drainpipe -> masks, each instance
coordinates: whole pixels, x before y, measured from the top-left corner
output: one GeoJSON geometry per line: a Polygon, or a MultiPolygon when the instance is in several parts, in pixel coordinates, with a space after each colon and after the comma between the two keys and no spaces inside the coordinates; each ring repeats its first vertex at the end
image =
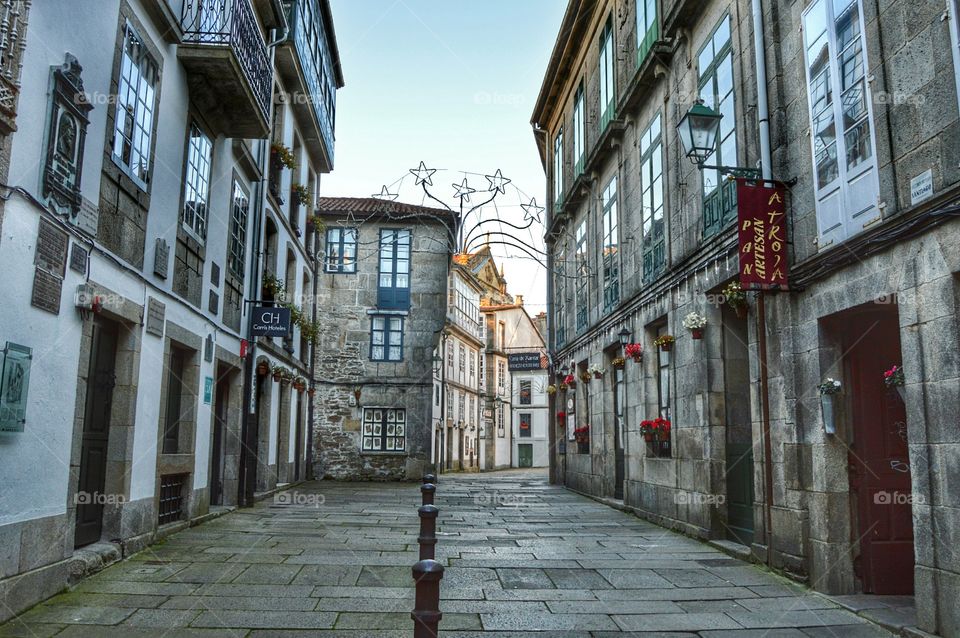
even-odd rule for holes
{"type": "MultiPolygon", "coordinates": [[[[315,396],[308,394],[308,406],[306,436],[306,471],[305,476],[307,480],[314,480],[313,455],[313,427],[315,412],[315,396]]],[[[319,229],[315,227],[312,247],[314,271],[312,285],[312,316],[315,324],[318,320],[318,305],[317,301],[318,291],[318,280],[320,272],[320,262],[318,254],[319,240],[319,229]]],[[[317,343],[313,341],[310,345],[310,386],[315,392],[316,384],[316,356],[317,343]]],[[[297,454],[301,454],[298,449],[297,454]]]]}
{"type": "MultiPolygon", "coordinates": [[[[757,323],[760,382],[762,430],[764,453],[764,471],[765,495],[764,502],[766,554],[766,563],[772,566],[773,550],[772,509],[773,491],[772,446],[770,428],[770,411],[766,333],[765,290],[758,293],[757,304],[757,323]]],[[[755,64],[756,68],[758,103],[759,137],[761,156],[761,175],[764,180],[772,180],[772,174],[767,85],[764,39],[762,0],[751,0],[753,26],[755,64]]]]}

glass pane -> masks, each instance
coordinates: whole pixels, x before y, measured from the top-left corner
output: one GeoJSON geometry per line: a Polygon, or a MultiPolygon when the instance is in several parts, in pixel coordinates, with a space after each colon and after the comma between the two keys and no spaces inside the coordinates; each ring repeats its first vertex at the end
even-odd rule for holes
{"type": "Polygon", "coordinates": [[[858,39],[860,33],[859,16],[859,8],[856,0],[834,0],[834,14],[836,23],[837,37],[837,44],[839,51],[845,49],[854,39],[858,39]]]}
{"type": "Polygon", "coordinates": [[[402,319],[394,317],[390,319],[390,329],[395,332],[401,331],[402,327],[402,319]]]}
{"type": "Polygon", "coordinates": [[[826,8],[823,0],[817,0],[811,7],[804,18],[804,32],[806,45],[809,50],[813,43],[821,39],[824,35],[826,31],[826,8]]]}
{"type": "Polygon", "coordinates": [[[718,27],[715,35],[713,39],[715,52],[719,52],[724,45],[730,40],[730,17],[725,17],[718,27]]]}
{"type": "Polygon", "coordinates": [[[841,84],[841,90],[845,90],[863,77],[863,59],[860,40],[858,40],[840,54],[838,62],[841,84]]]}
{"type": "Polygon", "coordinates": [[[384,346],[374,346],[371,350],[371,358],[374,360],[384,360],[384,346]]]}
{"type": "Polygon", "coordinates": [[[730,95],[720,103],[719,113],[723,116],[720,122],[719,137],[722,139],[727,137],[732,132],[736,125],[734,103],[733,95],[730,95]]]}
{"type": "Polygon", "coordinates": [[[844,129],[848,129],[857,123],[857,121],[866,115],[867,109],[864,83],[862,80],[842,94],[842,103],[844,120],[843,125],[844,129]]]}
{"type": "Polygon", "coordinates": [[[718,64],[716,77],[717,87],[717,95],[719,99],[723,99],[732,89],[733,85],[733,80],[732,76],[733,72],[732,57],[732,53],[724,57],[724,59],[718,64]]]}
{"type": "Polygon", "coordinates": [[[849,131],[845,135],[845,143],[847,151],[847,168],[851,169],[872,157],[872,150],[869,121],[865,120],[860,124],[849,131]]]}
{"type": "Polygon", "coordinates": [[[372,333],[372,341],[373,345],[384,345],[384,336],[383,332],[376,331],[372,333]]]}
{"type": "Polygon", "coordinates": [[[393,287],[392,279],[393,280],[392,274],[388,273],[380,274],[379,282],[379,286],[383,288],[389,288],[393,287]]]}
{"type": "Polygon", "coordinates": [[[838,168],[836,154],[836,144],[832,144],[817,153],[817,171],[818,185],[821,189],[833,182],[838,176],[838,168]]]}
{"type": "Polygon", "coordinates": [[[712,41],[706,44],[699,56],[698,63],[698,72],[702,78],[707,70],[713,60],[714,54],[712,41]]]}
{"type": "Polygon", "coordinates": [[[389,349],[389,360],[394,361],[402,361],[402,348],[398,346],[391,346],[389,349]]]}
{"type": "Polygon", "coordinates": [[[724,165],[737,166],[737,162],[736,139],[735,135],[731,135],[722,142],[721,148],[720,159],[724,165]]]}
{"type": "Polygon", "coordinates": [[[396,277],[396,288],[409,288],[409,275],[405,274],[398,274],[396,277]]]}

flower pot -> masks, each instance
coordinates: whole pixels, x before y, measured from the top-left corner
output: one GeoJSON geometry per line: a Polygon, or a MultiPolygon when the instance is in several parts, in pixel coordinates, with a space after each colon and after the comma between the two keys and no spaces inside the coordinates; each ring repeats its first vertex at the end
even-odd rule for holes
{"type": "Polygon", "coordinates": [[[633,357],[633,361],[637,363],[641,363],[642,361],[642,355],[634,355],[633,357]]]}
{"type": "Polygon", "coordinates": [[[821,394],[821,408],[825,432],[828,434],[835,434],[836,430],[834,404],[835,394],[821,394]]]}
{"type": "Polygon", "coordinates": [[[904,404],[905,406],[906,402],[906,396],[905,387],[903,386],[894,386],[901,400],[904,404]]]}
{"type": "Polygon", "coordinates": [[[746,318],[747,314],[747,308],[746,304],[737,304],[733,306],[733,307],[737,317],[741,319],[746,318]]]}
{"type": "Polygon", "coordinates": [[[664,442],[665,441],[669,441],[670,439],[670,435],[669,431],[658,431],[657,434],[657,440],[664,442]]]}
{"type": "Polygon", "coordinates": [[[281,381],[282,377],[283,376],[279,373],[274,373],[272,376],[273,380],[276,382],[277,382],[281,381]]]}
{"type": "Polygon", "coordinates": [[[268,365],[264,364],[258,364],[256,371],[258,376],[265,376],[269,374],[270,370],[268,365]]]}
{"type": "Polygon", "coordinates": [[[594,372],[593,375],[595,379],[602,379],[602,373],[598,372],[594,372]]]}
{"type": "Polygon", "coordinates": [[[644,440],[647,442],[652,442],[654,439],[654,433],[652,432],[647,432],[643,433],[644,440]]]}
{"type": "Polygon", "coordinates": [[[703,339],[704,333],[704,328],[695,328],[691,330],[691,335],[694,340],[699,340],[703,339]]]}
{"type": "Polygon", "coordinates": [[[664,343],[660,345],[660,346],[661,351],[670,352],[672,348],[673,343],[664,343]]]}

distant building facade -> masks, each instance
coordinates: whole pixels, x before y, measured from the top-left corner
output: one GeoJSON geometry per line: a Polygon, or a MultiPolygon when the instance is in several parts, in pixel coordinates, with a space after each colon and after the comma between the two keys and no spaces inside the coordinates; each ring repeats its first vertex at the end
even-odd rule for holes
{"type": "Polygon", "coordinates": [[[315,379],[317,390],[313,436],[314,477],[318,478],[395,480],[418,479],[431,466],[434,404],[433,359],[435,345],[444,326],[450,253],[448,248],[454,220],[448,211],[370,198],[319,198],[317,210],[323,224],[323,264],[316,293],[320,310],[315,379]]]}

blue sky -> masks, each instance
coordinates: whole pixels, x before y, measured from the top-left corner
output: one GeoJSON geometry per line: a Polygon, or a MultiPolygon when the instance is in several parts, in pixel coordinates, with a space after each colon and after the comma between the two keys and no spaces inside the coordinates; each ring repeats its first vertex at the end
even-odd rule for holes
{"type": "MultiPolygon", "coordinates": [[[[322,180],[321,196],[368,196],[393,183],[392,192],[399,192],[400,200],[420,204],[424,194],[407,171],[422,161],[439,171],[433,175],[434,193],[454,206],[452,183],[467,177],[470,186],[479,190],[490,187],[484,176],[499,168],[528,199],[534,196],[542,206],[545,201],[545,180],[529,121],[566,3],[562,0],[331,0],[346,86],[338,94],[335,171],[322,180]]],[[[511,293],[524,295],[528,311],[533,315],[544,309],[545,273],[528,259],[508,259],[505,263],[511,293]]],[[[523,218],[522,195],[510,186],[498,200],[501,217],[519,223],[523,218]]],[[[523,232],[525,241],[541,244],[542,228],[535,226],[535,232],[523,232]]],[[[507,249],[494,247],[494,252],[505,257],[507,249]]]]}

